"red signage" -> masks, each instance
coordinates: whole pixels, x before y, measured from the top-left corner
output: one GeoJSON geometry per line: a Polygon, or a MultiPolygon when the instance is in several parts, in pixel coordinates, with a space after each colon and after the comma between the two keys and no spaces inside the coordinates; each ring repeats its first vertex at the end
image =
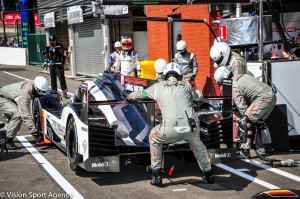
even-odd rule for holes
{"type": "Polygon", "coordinates": [[[220,25],[220,40],[222,41],[223,40],[227,40],[227,26],[225,25],[220,25]]]}
{"type": "MultiPolygon", "coordinates": [[[[4,15],[5,19],[5,25],[8,26],[14,26],[16,22],[17,19],[20,26],[21,22],[21,14],[6,14],[4,15]]],[[[40,26],[40,21],[39,16],[38,14],[34,14],[35,22],[35,26],[40,26]]],[[[0,19],[0,25],[2,25],[2,21],[0,19]]]]}

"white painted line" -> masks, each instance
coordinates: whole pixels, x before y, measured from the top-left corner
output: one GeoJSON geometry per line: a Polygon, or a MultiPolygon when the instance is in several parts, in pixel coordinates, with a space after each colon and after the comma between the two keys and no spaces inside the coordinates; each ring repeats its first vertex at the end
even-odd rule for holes
{"type": "Polygon", "coordinates": [[[10,73],[6,71],[2,71],[5,73],[18,78],[28,81],[29,79],[24,78],[14,74],[10,73]]]}
{"type": "Polygon", "coordinates": [[[67,181],[51,164],[34,148],[27,140],[24,136],[17,136],[17,138],[23,145],[31,154],[41,165],[49,174],[60,186],[72,199],[83,199],[84,197],[67,181]]]}
{"type": "Polygon", "coordinates": [[[248,180],[258,184],[265,187],[269,189],[280,189],[280,188],[276,186],[264,181],[257,178],[244,173],[239,171],[235,169],[230,167],[223,164],[217,163],[219,164],[215,164],[215,166],[217,166],[221,168],[237,175],[248,180]]]}
{"type": "Polygon", "coordinates": [[[259,167],[272,172],[285,177],[296,181],[299,182],[300,182],[300,177],[279,169],[277,169],[262,163],[254,160],[242,160],[244,161],[251,164],[259,167]]]}
{"type": "Polygon", "coordinates": [[[251,170],[244,168],[242,169],[235,169],[241,172],[249,172],[251,170]]]}
{"type": "MultiPolygon", "coordinates": [[[[10,75],[24,80],[28,81],[31,79],[27,79],[23,77],[10,73],[6,71],[2,71],[5,73],[10,75]]],[[[66,93],[72,96],[74,96],[74,94],[69,92],[66,93]]],[[[61,89],[57,89],[61,92],[63,91],[61,89]]],[[[48,87],[51,88],[51,86],[48,87]]]]}
{"type": "Polygon", "coordinates": [[[181,188],[183,189],[177,189],[171,190],[174,192],[183,191],[187,191],[187,189],[185,188],[181,188]]]}

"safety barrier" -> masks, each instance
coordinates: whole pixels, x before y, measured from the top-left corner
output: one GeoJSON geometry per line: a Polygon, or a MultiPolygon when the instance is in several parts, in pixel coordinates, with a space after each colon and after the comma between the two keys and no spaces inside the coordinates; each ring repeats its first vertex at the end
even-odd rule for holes
{"type": "Polygon", "coordinates": [[[19,65],[23,66],[28,65],[28,52],[26,48],[22,48],[4,47],[0,47],[0,64],[11,65],[19,65]]]}

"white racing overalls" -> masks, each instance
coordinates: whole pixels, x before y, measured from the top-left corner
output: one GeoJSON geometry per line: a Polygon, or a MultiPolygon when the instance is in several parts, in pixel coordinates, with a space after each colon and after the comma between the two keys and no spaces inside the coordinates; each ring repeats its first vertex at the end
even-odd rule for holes
{"type": "MultiPolygon", "coordinates": [[[[242,118],[245,114],[252,123],[258,123],[266,119],[272,111],[276,103],[276,96],[272,90],[270,86],[258,80],[254,77],[250,75],[246,74],[237,74],[233,76],[233,83],[232,90],[233,96],[233,101],[238,110],[238,113],[242,118]]],[[[263,131],[267,133],[261,135],[263,144],[268,144],[272,143],[271,137],[268,131],[263,131]]],[[[250,149],[251,146],[250,139],[248,139],[247,143],[241,145],[243,149],[250,149]]]]}
{"type": "Polygon", "coordinates": [[[33,81],[24,81],[22,82],[16,83],[5,86],[0,89],[0,111],[8,121],[6,121],[7,138],[14,138],[19,130],[21,125],[22,119],[30,131],[30,132],[35,129],[35,127],[31,113],[30,103],[33,98],[32,93],[33,81]]]}
{"type": "Polygon", "coordinates": [[[162,146],[166,143],[175,143],[184,140],[188,142],[197,160],[199,166],[203,172],[211,171],[211,166],[206,147],[204,145],[200,139],[200,127],[198,119],[194,112],[193,105],[193,100],[200,100],[199,96],[202,96],[201,92],[194,90],[191,85],[183,81],[162,81],[153,85],[141,92],[133,92],[128,97],[129,100],[135,100],[147,98],[154,99],[158,104],[162,113],[162,123],[154,127],[151,131],[149,139],[150,144],[151,162],[152,169],[155,170],[162,168],[162,146]],[[188,117],[196,120],[197,130],[192,132],[188,122],[188,117]]]}
{"type": "MultiPolygon", "coordinates": [[[[138,57],[138,54],[133,50],[126,51],[122,50],[120,55],[116,57],[116,60],[114,64],[113,65],[115,68],[115,73],[120,73],[121,75],[128,76],[132,76],[133,72],[140,71],[141,69],[138,57]]],[[[135,76],[137,76],[136,73],[135,76]]]]}

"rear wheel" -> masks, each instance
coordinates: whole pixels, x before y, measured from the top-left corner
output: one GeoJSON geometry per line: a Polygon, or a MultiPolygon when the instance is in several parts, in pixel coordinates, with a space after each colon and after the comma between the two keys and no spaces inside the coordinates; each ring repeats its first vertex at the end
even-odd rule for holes
{"type": "Polygon", "coordinates": [[[66,145],[67,155],[70,167],[73,171],[80,171],[82,170],[80,166],[78,165],[81,161],[82,163],[82,158],[80,154],[78,152],[78,142],[76,132],[76,125],[73,117],[69,120],[67,128],[67,136],[66,145]]]}

